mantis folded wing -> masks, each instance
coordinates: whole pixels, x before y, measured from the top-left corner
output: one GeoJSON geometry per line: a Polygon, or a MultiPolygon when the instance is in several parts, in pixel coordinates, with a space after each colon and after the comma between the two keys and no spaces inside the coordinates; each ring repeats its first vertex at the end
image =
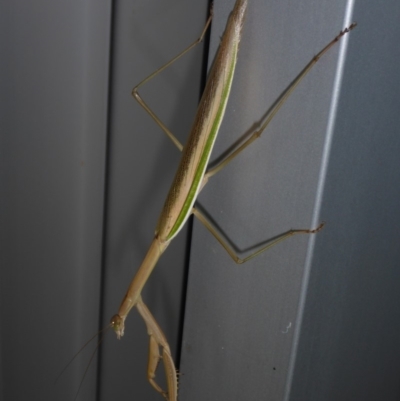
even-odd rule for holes
{"type": "Polygon", "coordinates": [[[226,107],[233,78],[248,0],[237,0],[231,15],[199,106],[189,138],[184,148],[179,142],[141,98],[138,92],[139,88],[192,48],[202,39],[211,21],[210,17],[199,40],[171,61],[144,80],[133,91],[133,95],[182,152],[182,158],[159,220],[153,241],[138,271],[133,279],[117,314],[113,316],[110,323],[119,338],[123,337],[125,326],[125,319],[130,311],[135,305],[146,324],[150,340],[150,351],[148,369],[148,377],[151,385],[169,401],[175,401],[177,397],[177,383],[174,364],[167,341],[160,328],[142,300],[141,291],[161,255],[181,229],[191,214],[195,215],[209,230],[237,263],[243,263],[256,256],[278,242],[296,233],[315,233],[321,229],[322,225],[313,230],[292,230],[243,259],[239,258],[231,247],[225,242],[205,216],[195,206],[196,197],[211,177],[222,169],[242,151],[259,137],[280,107],[301,80],[324,53],[345,33],[349,31],[354,25],[342,32],[312,60],[281,98],[267,118],[255,132],[215,167],[207,172],[207,166],[226,107]],[[155,373],[158,363],[162,358],[167,379],[167,390],[162,390],[155,380],[155,373]]]}

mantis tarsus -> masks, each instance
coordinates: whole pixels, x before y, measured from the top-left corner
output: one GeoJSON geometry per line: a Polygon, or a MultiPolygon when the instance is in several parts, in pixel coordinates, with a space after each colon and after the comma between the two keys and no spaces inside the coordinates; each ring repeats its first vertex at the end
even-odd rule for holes
{"type": "Polygon", "coordinates": [[[211,22],[211,15],[199,39],[176,57],[141,82],[133,90],[133,95],[182,152],[182,158],[159,220],[155,236],[139,269],[132,281],[117,314],[112,317],[110,325],[120,339],[124,335],[125,320],[130,310],[135,306],[145,322],[150,339],[148,378],[152,386],[169,401],[177,401],[177,381],[175,367],[167,341],[160,328],[141,298],[141,291],[161,255],[183,226],[190,215],[194,214],[206,227],[221,244],[236,263],[244,263],[277,243],[297,233],[315,233],[321,229],[323,224],[312,230],[291,230],[243,259],[239,258],[231,247],[225,242],[205,216],[195,206],[196,197],[206,184],[209,178],[221,170],[243,150],[260,136],[276,113],[298,84],[323,54],[346,33],[353,28],[354,24],[344,30],[319,53],[310,62],[276,104],[274,108],[257,130],[216,166],[207,171],[207,165],[225,110],[232,82],[246,9],[249,0],[237,0],[230,17],[200,103],[188,141],[184,148],[179,142],[141,98],[138,89],[194,47],[202,40],[211,22]],[[158,364],[162,358],[167,379],[167,391],[162,390],[155,380],[155,374],[158,364]]]}

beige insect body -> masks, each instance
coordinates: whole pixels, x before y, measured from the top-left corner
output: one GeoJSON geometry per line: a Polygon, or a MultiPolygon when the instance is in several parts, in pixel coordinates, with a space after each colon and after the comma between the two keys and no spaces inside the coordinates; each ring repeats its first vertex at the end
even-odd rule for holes
{"type": "Polygon", "coordinates": [[[145,322],[150,340],[148,371],[148,378],[151,385],[169,401],[177,401],[177,380],[175,367],[167,340],[151,313],[141,298],[142,290],[157,262],[171,241],[179,232],[192,213],[197,217],[222,245],[236,263],[244,263],[279,242],[295,234],[302,233],[310,234],[318,232],[324,224],[312,230],[307,229],[291,230],[281,235],[265,246],[243,259],[239,258],[204,215],[195,206],[196,198],[209,179],[229,163],[243,150],[259,137],[285,100],[323,54],[346,33],[356,25],[354,24],[344,30],[319,53],[310,62],[303,71],[294,81],[259,128],[214,168],[207,171],[207,166],[225,111],[233,79],[248,0],[237,0],[229,19],[212,68],[209,74],[205,89],[199,105],[187,143],[183,148],[180,143],[142,99],[138,91],[140,87],[169,66],[202,40],[211,22],[211,14],[199,39],[172,60],[145,79],[133,91],[133,95],[182,152],[182,157],[156,227],[155,236],[143,261],[132,281],[118,311],[111,320],[110,325],[115,331],[119,339],[124,335],[125,320],[131,309],[135,306],[145,322]],[[167,391],[163,390],[155,381],[155,373],[160,360],[163,361],[167,384],[167,391]]]}

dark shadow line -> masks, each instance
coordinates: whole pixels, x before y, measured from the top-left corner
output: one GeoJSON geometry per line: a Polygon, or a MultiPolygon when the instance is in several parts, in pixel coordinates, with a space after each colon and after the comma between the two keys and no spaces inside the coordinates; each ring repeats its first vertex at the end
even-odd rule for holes
{"type": "MultiPolygon", "coordinates": [[[[101,250],[101,263],[99,301],[98,324],[99,331],[103,326],[103,316],[105,308],[105,288],[106,264],[108,232],[108,222],[110,198],[110,184],[111,174],[110,170],[111,162],[111,133],[112,111],[113,83],[114,67],[113,63],[114,57],[114,45],[116,34],[116,13],[117,2],[112,0],[110,14],[109,46],[107,103],[106,140],[104,177],[103,212],[103,220],[101,250]]],[[[103,349],[100,342],[98,349],[98,356],[96,370],[96,381],[95,400],[100,399],[101,389],[101,375],[103,360],[103,349]]]]}

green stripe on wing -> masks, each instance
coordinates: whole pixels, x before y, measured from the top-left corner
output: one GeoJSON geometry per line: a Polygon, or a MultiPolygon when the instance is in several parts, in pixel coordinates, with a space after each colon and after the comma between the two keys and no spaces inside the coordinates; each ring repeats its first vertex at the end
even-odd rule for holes
{"type": "Polygon", "coordinates": [[[190,214],[206,169],[210,155],[223,118],[230,91],[232,84],[237,57],[238,46],[235,46],[235,53],[230,67],[228,79],[223,91],[220,105],[214,121],[202,155],[190,189],[181,211],[175,223],[167,237],[167,240],[171,240],[180,230],[190,214]]]}

